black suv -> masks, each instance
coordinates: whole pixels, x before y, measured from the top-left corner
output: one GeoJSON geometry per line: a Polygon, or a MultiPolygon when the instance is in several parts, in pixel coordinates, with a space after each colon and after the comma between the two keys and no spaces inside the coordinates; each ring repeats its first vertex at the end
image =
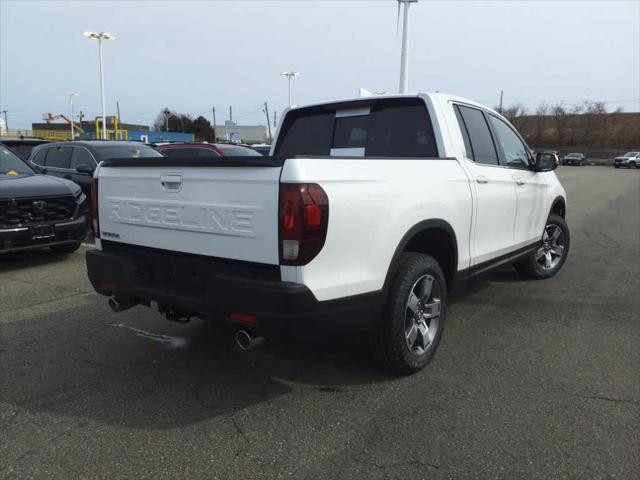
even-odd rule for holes
{"type": "Polygon", "coordinates": [[[27,137],[21,136],[19,137],[2,137],[1,140],[2,144],[9,148],[20,157],[26,161],[29,157],[31,152],[36,146],[48,143],[51,141],[35,137],[27,137]]]}
{"type": "Polygon", "coordinates": [[[93,141],[74,141],[49,143],[34,148],[28,160],[31,166],[42,173],[70,180],[80,185],[84,194],[89,196],[93,171],[99,162],[106,159],[148,157],[161,157],[162,155],[150,146],[139,142],[115,141],[105,141],[95,140],[93,141]]]}
{"type": "Polygon", "coordinates": [[[89,209],[87,198],[76,184],[67,180],[39,175],[11,150],[0,143],[0,254],[10,252],[47,247],[59,253],[71,253],[79,248],[88,231],[89,209]]]}

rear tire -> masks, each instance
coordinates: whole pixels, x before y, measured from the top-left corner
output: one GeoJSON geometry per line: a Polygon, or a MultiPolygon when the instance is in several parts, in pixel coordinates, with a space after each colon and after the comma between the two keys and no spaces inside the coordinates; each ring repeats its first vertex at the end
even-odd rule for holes
{"type": "Polygon", "coordinates": [[[69,254],[73,253],[79,249],[81,245],[81,242],[77,242],[70,244],[58,245],[50,247],[52,251],[53,251],[60,254],[69,254]]]}
{"type": "Polygon", "coordinates": [[[439,263],[431,256],[415,253],[403,253],[391,285],[382,321],[372,336],[374,348],[379,361],[386,367],[399,373],[410,374],[421,370],[433,357],[442,336],[446,314],[447,294],[445,277],[439,263]]]}
{"type": "Polygon", "coordinates": [[[635,161],[631,161],[630,163],[629,161],[629,168],[632,169],[636,169],[637,167],[636,163],[635,161]]]}
{"type": "Polygon", "coordinates": [[[555,214],[551,214],[546,223],[541,244],[537,250],[522,260],[514,264],[516,271],[526,278],[537,279],[543,279],[552,277],[561,269],[569,253],[570,241],[570,234],[568,226],[565,221],[561,216],[555,214]]]}

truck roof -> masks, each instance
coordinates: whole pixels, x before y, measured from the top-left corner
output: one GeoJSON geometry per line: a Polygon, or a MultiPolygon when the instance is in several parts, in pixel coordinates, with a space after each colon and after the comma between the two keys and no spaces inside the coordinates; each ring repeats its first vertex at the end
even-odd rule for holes
{"type": "Polygon", "coordinates": [[[425,97],[438,98],[444,102],[455,101],[472,105],[489,110],[497,114],[493,109],[485,105],[475,101],[454,95],[440,92],[416,92],[418,93],[404,94],[389,94],[375,95],[362,97],[362,96],[330,101],[301,105],[292,107],[284,112],[291,111],[303,108],[314,107],[346,103],[367,102],[397,98],[408,98],[425,97]]]}

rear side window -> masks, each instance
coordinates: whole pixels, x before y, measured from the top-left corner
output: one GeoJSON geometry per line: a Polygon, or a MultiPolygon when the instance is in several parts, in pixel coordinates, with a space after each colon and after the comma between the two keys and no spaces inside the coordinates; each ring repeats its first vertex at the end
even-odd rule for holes
{"type": "Polygon", "coordinates": [[[465,128],[469,138],[472,156],[470,158],[476,162],[482,164],[495,165],[499,164],[497,152],[488,124],[482,111],[474,108],[458,105],[460,116],[457,121],[463,120],[460,127],[463,131],[465,128]]]}
{"type": "Polygon", "coordinates": [[[47,149],[43,149],[38,151],[37,151],[34,156],[31,160],[34,164],[41,166],[44,166],[45,158],[47,149]]]}
{"type": "Polygon", "coordinates": [[[46,166],[48,167],[68,169],[70,168],[71,157],[72,147],[66,146],[56,146],[48,148],[46,159],[46,166]]]}
{"type": "Polygon", "coordinates": [[[326,156],[344,149],[345,155],[369,157],[439,157],[431,122],[426,106],[422,100],[413,98],[369,102],[358,102],[342,108],[338,105],[312,108],[291,112],[287,117],[282,130],[284,133],[279,140],[274,154],[285,156],[305,155],[326,156]]]}

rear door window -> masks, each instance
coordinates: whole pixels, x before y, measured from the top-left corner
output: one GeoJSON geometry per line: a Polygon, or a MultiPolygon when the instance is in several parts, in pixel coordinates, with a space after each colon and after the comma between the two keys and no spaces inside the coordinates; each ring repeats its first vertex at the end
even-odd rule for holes
{"type": "Polygon", "coordinates": [[[45,163],[47,167],[67,169],[70,169],[72,147],[68,146],[54,146],[49,148],[48,149],[46,159],[46,163],[45,163]]]}
{"type": "Polygon", "coordinates": [[[479,109],[458,105],[459,110],[462,121],[461,129],[466,129],[469,137],[472,154],[471,158],[477,163],[491,165],[497,165],[499,164],[497,151],[488,125],[483,112],[479,109]]]}
{"type": "Polygon", "coordinates": [[[46,154],[47,149],[46,148],[36,152],[34,156],[31,160],[34,164],[41,166],[45,166],[44,165],[46,154]]]}
{"type": "Polygon", "coordinates": [[[282,129],[283,134],[279,140],[275,150],[275,155],[290,156],[300,155],[321,156],[338,155],[372,157],[439,157],[430,116],[423,101],[417,98],[408,98],[359,102],[345,106],[335,105],[303,109],[288,114],[282,129]]]}

